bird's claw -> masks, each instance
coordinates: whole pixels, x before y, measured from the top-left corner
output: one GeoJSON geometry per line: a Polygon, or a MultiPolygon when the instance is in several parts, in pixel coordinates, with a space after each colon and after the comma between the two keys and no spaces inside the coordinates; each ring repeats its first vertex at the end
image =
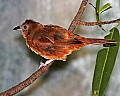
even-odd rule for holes
{"type": "Polygon", "coordinates": [[[39,69],[42,67],[43,67],[54,61],[55,60],[49,59],[51,60],[47,60],[44,64],[41,60],[40,64],[39,69]]]}

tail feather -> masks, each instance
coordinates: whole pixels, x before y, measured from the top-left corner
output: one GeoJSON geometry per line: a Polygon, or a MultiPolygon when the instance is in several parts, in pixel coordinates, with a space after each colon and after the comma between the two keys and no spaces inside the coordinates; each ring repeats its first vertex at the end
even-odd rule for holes
{"type": "Polygon", "coordinates": [[[98,45],[102,44],[107,47],[108,46],[116,46],[117,44],[118,43],[114,40],[109,39],[105,39],[91,38],[85,38],[77,35],[76,34],[74,39],[75,39],[74,45],[76,41],[77,44],[82,44],[83,42],[86,46],[87,43],[87,45],[90,44],[98,45]]]}
{"type": "Polygon", "coordinates": [[[102,44],[106,46],[110,46],[108,45],[112,46],[115,46],[117,43],[115,40],[103,39],[89,38],[87,38],[88,43],[91,44],[99,45],[102,44]]]}

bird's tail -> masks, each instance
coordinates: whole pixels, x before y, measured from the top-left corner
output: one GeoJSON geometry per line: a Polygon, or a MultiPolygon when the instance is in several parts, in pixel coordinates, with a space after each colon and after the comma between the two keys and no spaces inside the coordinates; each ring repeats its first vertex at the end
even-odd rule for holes
{"type": "Polygon", "coordinates": [[[102,44],[106,46],[110,45],[111,46],[115,46],[117,43],[115,40],[103,39],[89,38],[87,38],[88,45],[89,44],[99,45],[102,44]]]}

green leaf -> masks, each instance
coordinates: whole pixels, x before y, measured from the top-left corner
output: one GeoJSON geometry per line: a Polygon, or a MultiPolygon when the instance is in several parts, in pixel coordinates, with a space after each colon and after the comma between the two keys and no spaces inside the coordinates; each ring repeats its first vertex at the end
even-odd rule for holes
{"type": "MultiPolygon", "coordinates": [[[[96,0],[96,21],[99,22],[100,20],[100,6],[101,0],[96,0]]],[[[98,25],[103,31],[104,29],[102,27],[102,25],[98,25]]]]}
{"type": "Polygon", "coordinates": [[[94,74],[92,86],[92,96],[104,96],[105,91],[109,80],[114,66],[115,62],[119,47],[120,39],[119,32],[117,28],[114,28],[110,30],[110,34],[105,37],[107,39],[113,39],[117,41],[117,46],[107,47],[109,48],[103,48],[103,49],[99,51],[97,56],[95,69],[94,74]]]}
{"type": "Polygon", "coordinates": [[[99,21],[100,21],[100,15],[99,17],[100,14],[99,13],[101,0],[96,0],[96,20],[99,21]]]}
{"type": "MultiPolygon", "coordinates": [[[[101,0],[96,0],[96,21],[99,22],[100,20],[100,14],[109,9],[112,8],[110,4],[109,3],[105,4],[102,8],[100,8],[101,0]]],[[[106,32],[102,26],[103,25],[98,25],[102,30],[106,32]]]]}
{"type": "Polygon", "coordinates": [[[96,0],[96,8],[99,12],[101,0],[96,0]]]}
{"type": "Polygon", "coordinates": [[[109,9],[113,7],[109,4],[111,3],[108,3],[103,6],[102,7],[99,11],[99,15],[100,14],[109,9]]]}

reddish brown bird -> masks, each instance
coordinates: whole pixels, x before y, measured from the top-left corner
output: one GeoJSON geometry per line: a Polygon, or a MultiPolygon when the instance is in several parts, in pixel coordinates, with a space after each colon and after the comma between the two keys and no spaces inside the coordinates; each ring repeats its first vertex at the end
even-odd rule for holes
{"type": "Polygon", "coordinates": [[[22,29],[22,34],[25,39],[26,39],[26,43],[29,48],[37,54],[38,54],[43,57],[47,59],[56,60],[61,60],[65,61],[67,56],[67,55],[71,54],[72,51],[80,49],[80,48],[89,44],[109,44],[111,45],[117,43],[113,40],[99,39],[91,38],[87,38],[74,34],[70,32],[66,29],[62,27],[54,25],[43,25],[38,22],[36,22],[32,20],[26,20],[23,24],[14,28],[13,30],[22,29]]]}

